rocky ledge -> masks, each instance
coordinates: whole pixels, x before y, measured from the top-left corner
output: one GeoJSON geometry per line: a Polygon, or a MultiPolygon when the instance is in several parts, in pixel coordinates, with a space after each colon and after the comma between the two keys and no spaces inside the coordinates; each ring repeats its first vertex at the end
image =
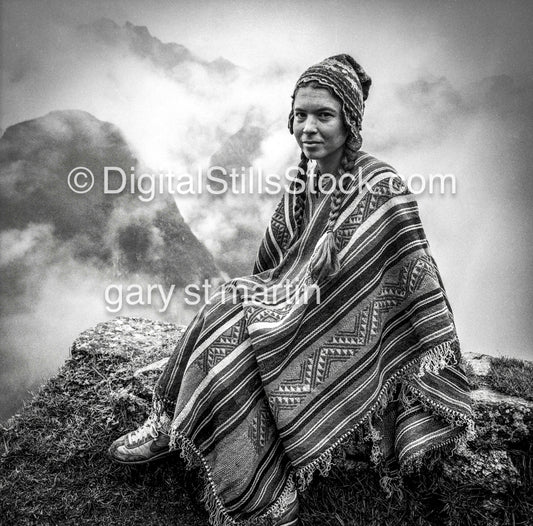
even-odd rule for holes
{"type": "MultiPolygon", "coordinates": [[[[152,386],[184,330],[181,326],[148,320],[120,317],[83,332],[72,345],[70,358],[54,378],[47,382],[23,409],[0,428],[0,515],[2,524],[39,524],[144,525],[177,524],[184,526],[207,524],[207,516],[199,499],[201,485],[195,473],[186,471],[180,457],[135,468],[117,466],[106,460],[105,451],[112,440],[142,422],[149,409],[152,386]]],[[[406,478],[402,490],[388,499],[380,488],[378,477],[364,456],[355,451],[326,478],[316,477],[302,500],[304,526],[407,525],[532,525],[533,509],[532,485],[533,363],[515,361],[520,372],[516,379],[506,370],[511,390],[522,384],[521,398],[500,391],[510,391],[497,378],[494,359],[486,355],[465,353],[464,357],[472,384],[477,436],[463,456],[442,455],[415,475],[406,478]]]]}

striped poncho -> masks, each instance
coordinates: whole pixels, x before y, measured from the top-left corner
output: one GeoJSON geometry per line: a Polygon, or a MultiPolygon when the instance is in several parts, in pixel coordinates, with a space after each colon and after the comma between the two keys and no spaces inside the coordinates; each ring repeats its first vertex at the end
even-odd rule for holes
{"type": "Polygon", "coordinates": [[[309,261],[325,235],[331,196],[327,196],[315,207],[308,197],[300,237],[284,250],[293,233],[295,193],[287,191],[274,214],[261,245],[252,275],[232,280],[219,288],[190,324],[156,387],[154,408],[175,407],[171,433],[171,447],[181,448],[185,457],[201,465],[206,475],[206,500],[213,525],[260,524],[282,512],[294,487],[304,490],[315,471],[328,472],[333,452],[359,430],[371,433],[375,461],[408,469],[427,451],[464,440],[472,425],[468,384],[459,364],[459,348],[451,310],[419,219],[416,202],[391,167],[360,151],[351,184],[347,189],[335,228],[341,271],[318,285],[310,279],[309,261]]]}

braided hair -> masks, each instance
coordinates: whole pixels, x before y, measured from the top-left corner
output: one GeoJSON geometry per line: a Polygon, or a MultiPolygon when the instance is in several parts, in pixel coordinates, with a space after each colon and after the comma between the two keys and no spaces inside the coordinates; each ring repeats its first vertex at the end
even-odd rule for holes
{"type": "Polygon", "coordinates": [[[294,202],[294,219],[295,223],[292,237],[285,247],[286,248],[294,243],[299,236],[301,232],[306,201],[307,192],[305,191],[307,184],[307,168],[309,160],[302,151],[300,162],[298,166],[298,173],[297,180],[301,180],[304,184],[303,191],[297,192],[294,202]]]}
{"type": "MultiPolygon", "coordinates": [[[[341,184],[337,184],[331,198],[330,207],[326,231],[326,237],[311,259],[310,268],[311,276],[314,281],[318,282],[339,272],[340,266],[338,255],[339,248],[334,228],[340,214],[344,191],[341,184]]],[[[345,143],[344,150],[340,165],[339,175],[351,174],[355,165],[360,144],[357,138],[350,134],[345,143]]]]}
{"type": "MultiPolygon", "coordinates": [[[[326,234],[326,238],[312,258],[310,268],[312,279],[317,282],[336,274],[340,269],[338,254],[339,249],[334,228],[340,213],[344,190],[341,185],[337,184],[331,198],[326,234]]],[[[345,142],[343,154],[340,163],[339,176],[348,173],[352,173],[362,141],[359,133],[355,135],[351,129],[345,142]]],[[[301,233],[307,192],[298,192],[295,199],[294,212],[295,227],[293,235],[284,246],[284,249],[293,245],[301,233]]],[[[309,161],[302,151],[299,166],[299,177],[307,186],[307,166],[309,161]]],[[[325,88],[314,81],[304,85],[308,87],[325,88]]]]}

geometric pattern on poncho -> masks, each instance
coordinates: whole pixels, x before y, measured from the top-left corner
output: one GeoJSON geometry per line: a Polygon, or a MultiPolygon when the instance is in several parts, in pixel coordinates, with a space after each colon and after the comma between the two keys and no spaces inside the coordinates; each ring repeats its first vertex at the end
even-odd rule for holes
{"type": "Polygon", "coordinates": [[[290,411],[303,402],[304,399],[329,378],[333,364],[337,363],[341,364],[355,357],[361,348],[368,345],[380,333],[383,315],[403,301],[406,296],[413,293],[420,287],[428,274],[434,275],[434,268],[430,256],[421,256],[415,260],[409,261],[407,265],[401,268],[397,280],[385,282],[376,297],[370,300],[367,306],[353,318],[353,330],[340,330],[312,353],[306,360],[299,365],[299,375],[293,378],[288,378],[281,382],[269,397],[270,407],[275,416],[279,416],[280,411],[290,411]]]}
{"type": "Polygon", "coordinates": [[[279,321],[283,319],[285,315],[285,309],[270,309],[266,308],[261,311],[257,311],[250,315],[247,319],[247,323],[266,322],[275,322],[279,321]]]}
{"type": "Polygon", "coordinates": [[[248,435],[257,453],[261,452],[270,438],[272,431],[272,427],[273,421],[271,412],[268,406],[264,400],[262,400],[256,414],[251,423],[248,431],[248,435]]]}
{"type": "Polygon", "coordinates": [[[206,374],[214,367],[230,354],[234,350],[236,346],[244,340],[246,336],[246,329],[244,320],[239,320],[241,321],[231,326],[216,339],[201,356],[201,359],[196,362],[196,365],[206,374]]]}
{"type": "Polygon", "coordinates": [[[285,222],[284,205],[283,201],[280,201],[273,214],[271,220],[271,227],[273,235],[278,241],[281,246],[285,246],[289,238],[289,232],[286,226],[285,222]]]}
{"type": "Polygon", "coordinates": [[[381,206],[390,199],[390,192],[392,191],[399,194],[403,188],[403,182],[400,180],[385,179],[372,185],[371,189],[360,202],[357,207],[342,224],[336,231],[335,237],[339,250],[342,250],[353,236],[361,224],[381,206]]]}

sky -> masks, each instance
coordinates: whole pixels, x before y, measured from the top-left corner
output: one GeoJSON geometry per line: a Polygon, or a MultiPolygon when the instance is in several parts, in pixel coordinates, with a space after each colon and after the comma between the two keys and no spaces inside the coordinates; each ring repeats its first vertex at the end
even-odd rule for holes
{"type": "MultiPolygon", "coordinates": [[[[423,223],[453,306],[463,350],[533,359],[531,314],[533,310],[531,285],[532,241],[531,201],[533,185],[530,173],[533,108],[532,104],[533,8],[528,1],[334,1],[236,1],[38,0],[3,0],[1,4],[0,128],[60,109],[82,109],[118,125],[149,166],[178,168],[194,160],[203,162],[250,118],[268,130],[257,162],[276,170],[298,153],[285,127],[293,84],[302,70],[330,55],[346,52],[356,57],[373,79],[363,125],[364,149],[396,167],[402,175],[454,174],[457,182],[457,195],[419,195],[423,223]],[[79,31],[80,24],[91,24],[103,16],[122,26],[127,22],[146,28],[161,41],[182,44],[198,57],[208,61],[223,57],[240,67],[238,78],[228,84],[209,84],[199,71],[191,70],[191,83],[181,84],[121,47],[88,44],[79,31]]],[[[223,206],[202,207],[191,198],[177,203],[194,232],[217,257],[238,249],[236,239],[246,231],[255,240],[265,228],[271,208],[255,201],[225,200],[223,206]]],[[[51,291],[49,286],[38,315],[52,326],[51,291]]],[[[50,335],[50,345],[63,345],[72,333],[67,333],[59,343],[50,335]]],[[[79,332],[83,319],[70,324],[79,332]]],[[[85,304],[95,305],[99,299],[92,296],[85,304]]],[[[72,311],[65,305],[58,312],[72,311]]]]}

